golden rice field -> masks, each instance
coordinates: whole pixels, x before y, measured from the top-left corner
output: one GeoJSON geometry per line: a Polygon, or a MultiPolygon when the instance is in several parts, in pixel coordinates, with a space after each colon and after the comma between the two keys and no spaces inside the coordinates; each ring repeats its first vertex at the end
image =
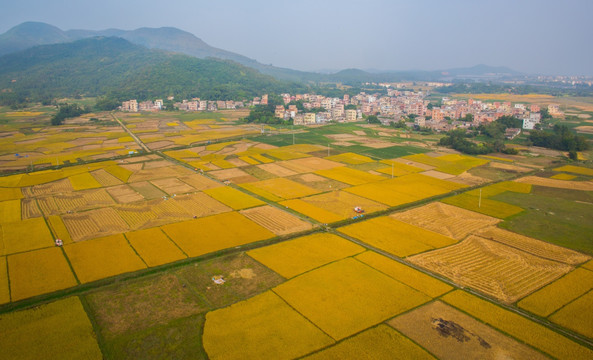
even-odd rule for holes
{"type": "Polygon", "coordinates": [[[150,228],[148,229],[125,233],[125,236],[135,251],[149,267],[156,266],[176,261],[188,257],[158,228],[150,228]]]}
{"type": "Polygon", "coordinates": [[[204,190],[203,192],[220,202],[230,207],[235,210],[245,209],[266,204],[266,203],[256,198],[234,188],[227,186],[223,186],[204,190]]]}
{"type": "Polygon", "coordinates": [[[425,274],[411,267],[390,259],[377,253],[371,251],[367,251],[354,258],[387,275],[400,282],[433,298],[437,297],[453,289],[451,286],[431,276],[425,274]]]}
{"type": "Polygon", "coordinates": [[[16,301],[43,294],[75,286],[78,284],[61,249],[57,247],[48,248],[11,255],[7,257],[8,267],[10,278],[11,300],[16,301]]]}
{"type": "Polygon", "coordinates": [[[256,223],[271,231],[277,235],[284,235],[292,233],[311,230],[313,226],[309,223],[300,219],[296,216],[272,206],[268,205],[266,206],[261,206],[240,211],[241,214],[256,223]]]}
{"type": "Polygon", "coordinates": [[[389,321],[388,323],[440,359],[445,360],[453,360],[461,358],[498,360],[503,359],[549,359],[545,355],[481,322],[440,301],[435,301],[389,321]]]}
{"type": "Polygon", "coordinates": [[[307,202],[301,199],[293,199],[279,202],[280,205],[284,206],[300,213],[323,224],[327,224],[343,220],[343,217],[331,211],[326,210],[318,207],[307,202]]]}
{"type": "Polygon", "coordinates": [[[15,200],[17,200],[23,198],[23,196],[22,192],[20,188],[0,188],[0,201],[15,200]]]}
{"type": "Polygon", "coordinates": [[[0,315],[0,346],[4,359],[94,359],[101,360],[103,356],[99,347],[90,321],[78,297],[71,297],[28,309],[0,315]]]}
{"type": "Polygon", "coordinates": [[[51,215],[46,218],[52,232],[57,239],[61,239],[64,244],[71,243],[72,239],[61,217],[57,215],[51,215]]]}
{"type": "Polygon", "coordinates": [[[415,154],[402,157],[401,158],[428,165],[433,166],[434,170],[454,175],[458,175],[472,168],[483,165],[489,162],[489,160],[477,158],[469,156],[454,154],[449,154],[436,157],[432,157],[425,154],[415,154]]]}
{"type": "Polygon", "coordinates": [[[480,198],[478,194],[478,196],[467,193],[462,193],[462,194],[440,200],[444,203],[480,213],[497,218],[503,219],[522,212],[524,209],[520,207],[499,201],[489,199],[485,197],[480,198]]]}
{"type": "Polygon", "coordinates": [[[352,258],[347,258],[311,271],[291,279],[272,290],[281,297],[293,308],[334,339],[338,341],[430,300],[431,298],[352,258]]]}
{"type": "Polygon", "coordinates": [[[246,183],[240,184],[241,187],[253,193],[275,202],[283,200],[298,198],[319,193],[321,191],[285,178],[274,178],[251,183],[246,183]]]}
{"type": "Polygon", "coordinates": [[[346,167],[336,167],[331,169],[315,171],[315,175],[316,174],[338,181],[351,185],[358,185],[375,182],[381,181],[386,179],[385,177],[378,175],[372,174],[367,172],[346,167]]]}
{"type": "Polygon", "coordinates": [[[388,216],[383,216],[345,226],[338,229],[338,231],[352,237],[359,239],[367,244],[397,256],[404,257],[415,254],[442,247],[449,246],[458,242],[456,240],[431,231],[402,222],[388,216]]]}
{"type": "Polygon", "coordinates": [[[593,176],[593,169],[578,166],[570,165],[564,165],[566,166],[559,167],[554,169],[554,171],[563,172],[567,172],[575,174],[591,176],[593,176]]]}
{"type": "Polygon", "coordinates": [[[572,180],[578,176],[562,173],[559,174],[557,174],[550,177],[551,179],[564,180],[572,180]]]}
{"type": "Polygon", "coordinates": [[[332,161],[336,161],[352,165],[373,162],[375,161],[369,157],[350,152],[347,153],[344,153],[336,155],[329,156],[324,158],[332,161]]]}
{"type": "Polygon", "coordinates": [[[0,304],[2,304],[10,302],[10,295],[8,275],[7,269],[6,256],[0,256],[0,304]]]}
{"type": "Polygon", "coordinates": [[[381,324],[376,327],[366,330],[333,346],[302,359],[309,360],[344,359],[403,359],[407,358],[412,359],[434,359],[434,357],[410,340],[393,329],[388,326],[381,324]]]}
{"type": "Polygon", "coordinates": [[[572,341],[556,332],[542,325],[536,323],[520,315],[502,308],[494,304],[478,298],[460,290],[457,290],[443,296],[442,300],[466,313],[535,348],[549,355],[558,359],[585,359],[593,357],[593,351],[572,341]]]}
{"type": "Polygon", "coordinates": [[[0,202],[0,224],[7,223],[17,222],[21,220],[21,200],[15,199],[17,200],[9,200],[0,202]]]}
{"type": "Polygon", "coordinates": [[[1,240],[4,242],[4,254],[11,254],[33,250],[48,247],[54,246],[54,240],[44,219],[45,218],[32,218],[16,222],[1,224],[2,234],[1,240]]]}
{"type": "Polygon", "coordinates": [[[589,338],[593,338],[593,317],[590,310],[593,305],[593,291],[589,291],[589,292],[563,307],[550,316],[550,320],[565,327],[583,335],[589,338]]]}
{"type": "Polygon", "coordinates": [[[86,283],[113,276],[142,269],[148,267],[135,252],[122,234],[118,234],[71,244],[64,245],[64,250],[77,276],[81,283],[86,283]]]}
{"type": "Polygon", "coordinates": [[[539,316],[547,317],[559,309],[585,294],[593,289],[593,272],[582,268],[578,268],[563,277],[537,291],[518,302],[518,306],[539,316]]]}
{"type": "Polygon", "coordinates": [[[489,240],[472,235],[460,243],[446,248],[420,254],[406,259],[414,264],[449,278],[461,286],[467,286],[498,299],[506,303],[512,303],[547,284],[557,279],[571,270],[571,266],[540,258],[520,250],[489,240]]]}
{"type": "Polygon", "coordinates": [[[326,170],[338,167],[342,167],[346,165],[341,163],[317,157],[309,157],[305,158],[290,160],[277,163],[284,167],[297,173],[307,173],[322,170],[326,170]]]}
{"type": "Polygon", "coordinates": [[[332,339],[291,307],[271,290],[250,299],[207,313],[204,328],[202,341],[209,358],[214,360],[223,359],[251,358],[256,359],[293,359],[335,343],[332,339]]]}
{"type": "Polygon", "coordinates": [[[276,235],[263,227],[248,219],[244,216],[236,212],[229,212],[183,222],[165,225],[160,228],[189,256],[193,257],[216,251],[270,238],[276,235]]]}
{"type": "Polygon", "coordinates": [[[247,254],[264,265],[286,278],[291,278],[311,270],[335,261],[358,254],[364,251],[364,248],[336,235],[325,233],[318,233],[302,237],[288,241],[272,245],[249,251],[247,254]]]}
{"type": "Polygon", "coordinates": [[[414,166],[405,164],[398,161],[392,160],[382,160],[379,162],[389,166],[387,167],[376,170],[379,172],[389,175],[392,175],[397,177],[410,174],[424,171],[425,170],[414,166]]]}

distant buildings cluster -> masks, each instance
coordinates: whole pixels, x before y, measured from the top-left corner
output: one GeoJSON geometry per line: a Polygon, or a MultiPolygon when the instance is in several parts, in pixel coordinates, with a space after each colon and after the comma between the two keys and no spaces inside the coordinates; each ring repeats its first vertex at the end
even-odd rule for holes
{"type": "MultiPolygon", "coordinates": [[[[173,104],[174,108],[183,111],[215,111],[225,109],[237,109],[260,104],[265,105],[268,103],[268,96],[267,94],[260,97],[256,97],[252,100],[248,102],[242,101],[225,100],[221,101],[205,100],[198,98],[194,98],[190,100],[185,99],[180,102],[176,102],[173,104]]],[[[146,101],[138,103],[137,100],[124,101],[119,109],[122,111],[130,112],[149,111],[159,111],[164,109],[164,104],[162,99],[158,99],[154,101],[146,101]]],[[[167,99],[169,100],[173,100],[173,96],[167,99]]]]}

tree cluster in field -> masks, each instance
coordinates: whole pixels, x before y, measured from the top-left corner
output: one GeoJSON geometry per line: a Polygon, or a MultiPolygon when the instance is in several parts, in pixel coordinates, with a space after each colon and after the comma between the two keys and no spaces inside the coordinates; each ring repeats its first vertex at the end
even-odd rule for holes
{"type": "Polygon", "coordinates": [[[476,143],[471,141],[467,139],[469,135],[465,129],[456,129],[448,132],[447,136],[440,138],[439,145],[444,146],[450,147],[463,153],[468,154],[475,155],[482,154],[486,154],[494,152],[494,146],[488,143],[476,143]]]}
{"type": "Polygon", "coordinates": [[[55,125],[54,126],[63,124],[64,120],[68,118],[72,118],[77,117],[83,114],[88,113],[91,111],[89,107],[81,107],[75,104],[68,104],[67,103],[58,105],[58,111],[51,119],[51,125],[55,125]]]}
{"type": "Polygon", "coordinates": [[[529,139],[533,145],[548,148],[565,151],[574,152],[575,156],[577,151],[581,151],[590,149],[590,145],[584,137],[577,135],[573,132],[565,125],[556,124],[552,131],[548,131],[532,130],[529,136],[529,139]]]}
{"type": "Polygon", "coordinates": [[[283,104],[283,101],[281,97],[275,94],[269,94],[268,99],[268,105],[257,105],[252,108],[248,116],[241,119],[242,122],[249,123],[276,124],[280,124],[289,125],[293,123],[292,119],[286,121],[282,119],[275,117],[275,109],[277,105],[283,104]]]}

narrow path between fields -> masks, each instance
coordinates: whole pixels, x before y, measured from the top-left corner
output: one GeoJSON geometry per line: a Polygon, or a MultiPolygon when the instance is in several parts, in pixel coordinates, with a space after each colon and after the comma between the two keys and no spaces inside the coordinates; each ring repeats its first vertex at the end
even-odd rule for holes
{"type": "Polygon", "coordinates": [[[125,126],[125,124],[112,113],[111,114],[112,118],[119,123],[119,124],[134,140],[146,153],[151,152],[151,151],[134,133],[125,126]]]}

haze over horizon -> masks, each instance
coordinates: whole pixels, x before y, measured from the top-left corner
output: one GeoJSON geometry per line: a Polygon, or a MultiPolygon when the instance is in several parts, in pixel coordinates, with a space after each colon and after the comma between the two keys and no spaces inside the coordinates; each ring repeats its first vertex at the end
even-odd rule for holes
{"type": "Polygon", "coordinates": [[[486,5],[482,2],[459,0],[446,1],[424,0],[415,2],[378,0],[361,2],[332,0],[323,2],[307,0],[296,2],[263,0],[245,1],[231,0],[214,2],[173,0],[166,4],[153,0],[144,0],[140,6],[137,2],[109,0],[100,2],[84,0],[64,0],[58,7],[54,3],[38,0],[24,0],[17,2],[6,2],[0,15],[0,34],[26,21],[44,22],[64,30],[78,29],[101,30],[112,28],[131,30],[142,27],[175,27],[193,34],[212,46],[247,56],[265,64],[307,71],[338,70],[349,68],[391,70],[436,70],[478,65],[505,66],[528,74],[573,75],[593,75],[593,40],[589,37],[593,32],[593,24],[588,18],[593,11],[593,2],[585,0],[570,0],[562,2],[544,2],[532,0],[503,0],[486,5]]]}

